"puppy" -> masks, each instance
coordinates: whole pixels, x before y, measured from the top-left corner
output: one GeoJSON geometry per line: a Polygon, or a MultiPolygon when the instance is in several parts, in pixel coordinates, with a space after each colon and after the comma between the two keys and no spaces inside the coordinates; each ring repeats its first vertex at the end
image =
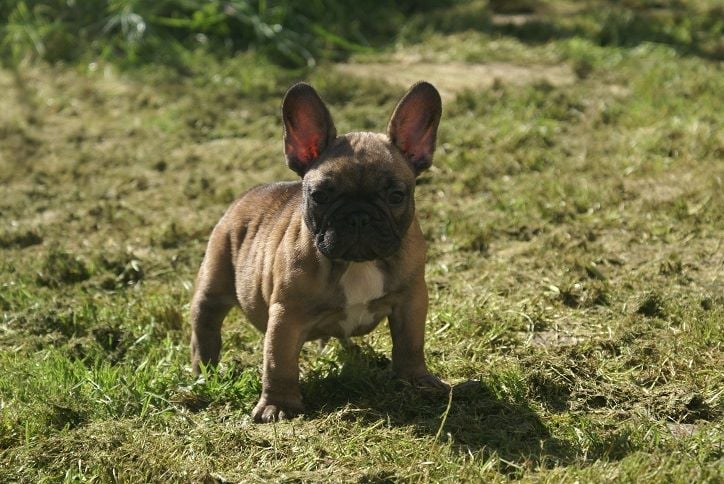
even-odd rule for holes
{"type": "Polygon", "coordinates": [[[448,387],[426,369],[423,350],[428,297],[424,276],[426,247],[415,213],[415,178],[431,165],[441,113],[441,100],[438,91],[428,82],[418,82],[401,98],[390,119],[386,133],[356,132],[338,136],[329,111],[314,89],[306,83],[295,84],[285,95],[282,106],[284,148],[287,166],[301,177],[301,181],[268,184],[248,190],[227,211],[212,232],[198,276],[191,308],[191,345],[193,370],[197,375],[203,365],[215,365],[219,361],[222,321],[233,306],[239,305],[251,323],[264,333],[262,395],[251,415],[256,422],[266,422],[293,417],[304,410],[300,393],[298,359],[303,342],[334,336],[343,339],[368,333],[387,317],[392,337],[392,368],[397,376],[419,385],[443,389],[448,387]]]}

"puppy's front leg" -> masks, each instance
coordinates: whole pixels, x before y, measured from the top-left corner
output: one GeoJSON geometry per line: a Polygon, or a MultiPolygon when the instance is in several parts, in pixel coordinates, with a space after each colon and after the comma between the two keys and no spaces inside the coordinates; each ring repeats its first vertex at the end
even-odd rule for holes
{"type": "Polygon", "coordinates": [[[253,420],[257,422],[269,422],[292,418],[304,410],[299,387],[299,354],[304,341],[303,329],[300,321],[295,320],[293,311],[278,303],[272,305],[269,310],[269,319],[265,334],[264,345],[262,385],[262,393],[259,401],[252,412],[253,420]]]}
{"type": "Polygon", "coordinates": [[[397,376],[419,386],[442,390],[448,390],[449,386],[427,370],[424,358],[424,343],[425,323],[427,314],[428,298],[424,277],[421,273],[413,284],[403,302],[394,308],[389,318],[390,329],[393,343],[392,356],[392,364],[393,370],[397,376]]]}

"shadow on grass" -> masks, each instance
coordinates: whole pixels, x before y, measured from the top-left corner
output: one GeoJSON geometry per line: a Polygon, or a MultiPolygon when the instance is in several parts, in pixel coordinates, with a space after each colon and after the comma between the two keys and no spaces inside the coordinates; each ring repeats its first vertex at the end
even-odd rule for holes
{"type": "Polygon", "coordinates": [[[720,39],[722,29],[715,19],[720,16],[720,8],[712,7],[710,11],[696,11],[689,7],[683,6],[665,9],[648,7],[644,5],[625,7],[609,3],[599,3],[577,8],[573,11],[565,13],[550,11],[535,2],[524,2],[523,8],[498,8],[481,3],[466,7],[441,9],[439,15],[419,17],[416,31],[430,30],[444,34],[475,30],[496,36],[513,37],[526,44],[533,45],[574,38],[587,39],[601,46],[635,47],[643,43],[655,43],[669,45],[681,55],[700,57],[711,60],[724,60],[724,53],[720,39]]]}
{"type": "Polygon", "coordinates": [[[642,13],[628,11],[620,12],[611,11],[604,15],[597,14],[595,17],[596,27],[591,31],[578,26],[565,27],[546,19],[532,19],[522,23],[511,23],[489,24],[486,31],[490,33],[514,37],[527,44],[539,44],[556,40],[568,39],[576,37],[588,39],[603,47],[610,46],[630,48],[646,43],[664,44],[674,49],[679,55],[699,57],[710,60],[723,60],[724,52],[715,47],[707,48],[702,45],[694,32],[682,34],[687,27],[684,21],[675,19],[668,22],[657,21],[655,17],[642,13]],[[678,31],[678,35],[671,33],[678,31]]]}
{"type": "Polygon", "coordinates": [[[369,349],[343,352],[339,359],[339,365],[327,375],[309,375],[302,386],[309,418],[318,418],[334,411],[349,409],[343,418],[373,422],[385,419],[393,426],[413,426],[420,435],[437,436],[443,441],[451,441],[456,449],[462,453],[482,451],[486,456],[494,453],[509,463],[503,471],[512,475],[525,466],[550,466],[570,461],[571,449],[562,441],[553,436],[533,409],[524,402],[515,402],[497,396],[493,388],[481,381],[468,381],[454,386],[451,402],[448,409],[448,395],[431,393],[395,379],[389,368],[389,359],[369,349]]]}

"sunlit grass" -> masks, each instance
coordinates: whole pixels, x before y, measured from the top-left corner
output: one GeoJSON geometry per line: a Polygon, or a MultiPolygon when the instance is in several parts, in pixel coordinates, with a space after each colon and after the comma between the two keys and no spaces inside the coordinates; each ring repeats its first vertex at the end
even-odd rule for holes
{"type": "Polygon", "coordinates": [[[278,109],[283,90],[301,76],[311,80],[328,103],[340,132],[356,129],[383,130],[396,100],[404,91],[392,71],[386,81],[339,73],[331,63],[305,72],[282,68],[261,51],[222,58],[185,50],[188,70],[138,61],[133,70],[104,58],[62,66],[23,62],[0,72],[0,369],[0,481],[358,481],[497,482],[513,478],[538,482],[718,482],[722,467],[723,325],[724,166],[721,162],[724,82],[712,40],[714,3],[649,9],[646,2],[622,2],[598,11],[556,1],[530,13],[530,2],[516,2],[519,12],[475,11],[490,22],[474,29],[449,10],[429,32],[400,32],[400,42],[383,52],[354,54],[357,61],[380,63],[424,53],[422,60],[444,68],[445,63],[491,61],[516,66],[561,65],[574,74],[564,83],[503,79],[454,92],[446,101],[435,163],[417,187],[419,217],[429,244],[427,278],[431,303],[427,329],[427,358],[431,369],[456,386],[451,401],[431,397],[393,379],[389,367],[390,338],[384,326],[359,341],[360,349],[350,352],[334,342],[322,351],[308,344],[302,354],[302,390],[308,409],[304,418],[272,425],[254,425],[248,416],[260,392],[261,336],[234,310],[225,323],[221,370],[196,381],[189,371],[187,305],[209,231],[235,196],[255,184],[294,177],[283,162],[278,109]],[[533,26],[500,27],[501,15],[536,15],[533,26]],[[637,16],[652,15],[661,21],[644,32],[626,30],[637,16]],[[602,28],[624,37],[602,42],[602,28]]]}

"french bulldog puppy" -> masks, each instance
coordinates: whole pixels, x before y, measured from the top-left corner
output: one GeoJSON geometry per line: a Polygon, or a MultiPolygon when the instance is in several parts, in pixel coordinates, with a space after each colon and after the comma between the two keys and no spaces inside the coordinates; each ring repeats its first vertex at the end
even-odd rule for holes
{"type": "Polygon", "coordinates": [[[289,88],[282,105],[284,148],[287,166],[301,177],[300,181],[268,184],[251,189],[236,201],[213,229],[197,280],[191,308],[191,345],[193,370],[197,375],[202,367],[219,363],[222,321],[233,306],[239,305],[251,323],[264,333],[262,395],[251,415],[257,423],[291,418],[304,410],[299,387],[299,353],[305,341],[334,337],[344,339],[370,332],[387,317],[393,342],[392,369],[397,376],[418,385],[446,390],[447,385],[427,371],[423,350],[428,297],[424,276],[426,245],[415,214],[414,190],[416,177],[431,165],[441,113],[441,99],[437,90],[428,82],[418,82],[400,100],[389,121],[386,134],[356,131],[338,137],[330,112],[311,85],[300,83],[289,88]]]}

